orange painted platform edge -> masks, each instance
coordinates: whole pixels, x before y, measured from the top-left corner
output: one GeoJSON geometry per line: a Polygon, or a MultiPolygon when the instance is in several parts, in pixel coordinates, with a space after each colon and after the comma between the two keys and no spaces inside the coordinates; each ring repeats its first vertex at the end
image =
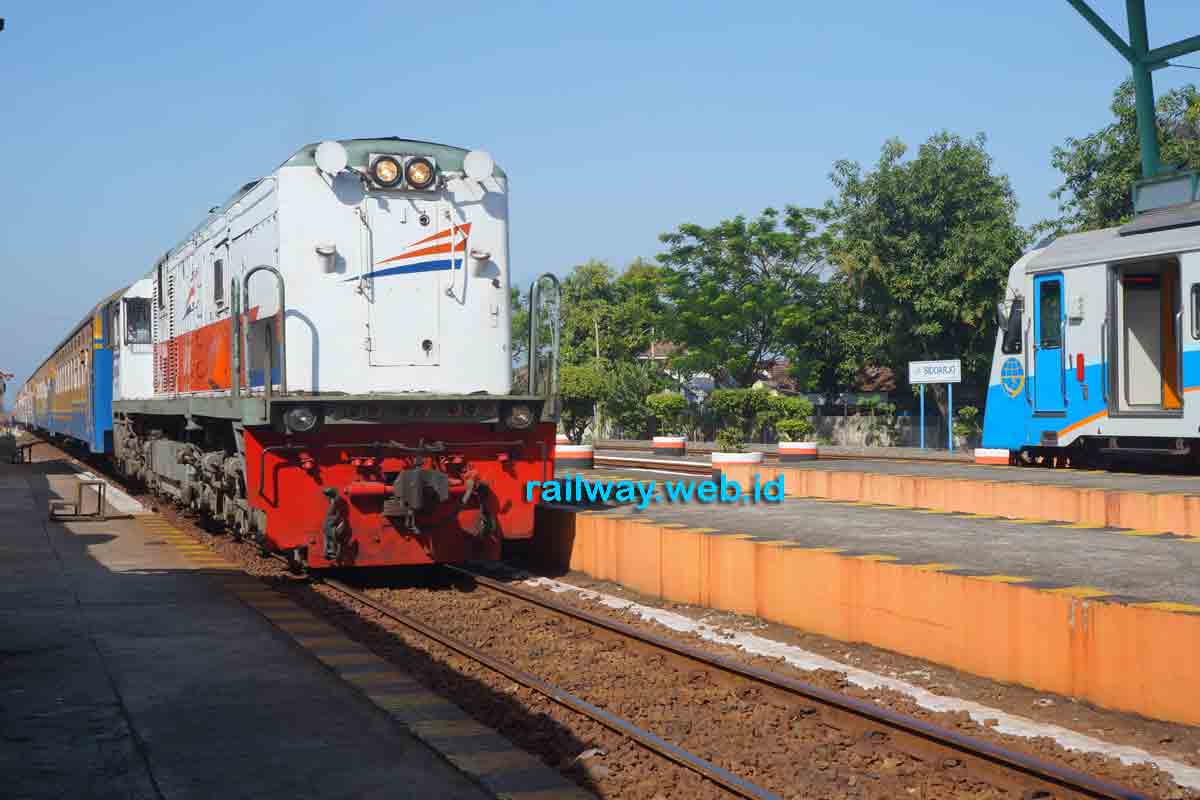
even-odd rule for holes
{"type": "Polygon", "coordinates": [[[993,679],[1069,696],[1104,707],[1191,725],[1200,723],[1200,615],[1101,601],[999,580],[942,572],[938,565],[903,565],[792,545],[659,525],[621,515],[582,513],[539,507],[534,552],[549,566],[580,571],[598,579],[611,580],[651,597],[747,614],[844,641],[862,642],[993,679]]]}

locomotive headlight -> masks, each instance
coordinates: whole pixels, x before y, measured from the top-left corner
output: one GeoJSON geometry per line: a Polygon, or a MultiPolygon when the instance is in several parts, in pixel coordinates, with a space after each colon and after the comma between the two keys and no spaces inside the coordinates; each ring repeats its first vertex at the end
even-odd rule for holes
{"type": "Polygon", "coordinates": [[[316,426],[318,422],[318,416],[311,408],[304,406],[297,406],[288,410],[283,417],[285,424],[290,431],[295,432],[304,433],[312,431],[316,426]]]}
{"type": "Polygon", "coordinates": [[[433,164],[429,159],[422,157],[416,157],[408,161],[406,168],[406,182],[413,189],[427,189],[434,183],[436,172],[433,164]]]}
{"type": "Polygon", "coordinates": [[[521,404],[511,407],[506,422],[508,427],[516,429],[522,429],[530,427],[533,422],[533,413],[529,406],[521,404]]]}
{"type": "Polygon", "coordinates": [[[371,174],[374,181],[383,187],[390,188],[400,184],[402,177],[402,171],[399,162],[391,156],[380,156],[373,163],[371,167],[371,174]]]}

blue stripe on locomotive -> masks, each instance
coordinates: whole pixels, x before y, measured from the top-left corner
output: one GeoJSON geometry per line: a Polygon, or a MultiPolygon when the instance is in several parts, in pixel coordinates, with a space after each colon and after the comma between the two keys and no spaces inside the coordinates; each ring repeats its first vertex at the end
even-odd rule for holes
{"type": "MultiPolygon", "coordinates": [[[[1060,432],[1091,417],[1107,412],[1108,404],[1103,392],[1104,364],[1085,366],[1084,384],[1078,382],[1074,368],[1063,372],[1066,383],[1066,416],[1037,416],[1033,414],[1032,399],[1035,395],[1033,382],[1037,377],[1026,377],[1020,391],[1013,395],[1000,384],[991,384],[988,389],[982,442],[982,447],[1017,450],[1023,447],[1039,447],[1043,431],[1060,432]],[[1085,383],[1088,388],[1088,398],[1084,400],[1082,387],[1085,383]]],[[[1200,387],[1200,350],[1193,349],[1183,352],[1183,376],[1184,392],[1200,387]]]]}

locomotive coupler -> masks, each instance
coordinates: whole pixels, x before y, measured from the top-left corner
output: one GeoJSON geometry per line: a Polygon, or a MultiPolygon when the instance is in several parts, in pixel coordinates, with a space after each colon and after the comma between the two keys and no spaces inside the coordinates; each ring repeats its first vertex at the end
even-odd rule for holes
{"type": "Polygon", "coordinates": [[[323,490],[323,493],[330,503],[322,524],[322,530],[325,559],[331,562],[339,561],[344,538],[348,528],[348,524],[342,512],[340,499],[337,490],[331,487],[323,490]]]}
{"type": "Polygon", "coordinates": [[[415,534],[421,533],[415,523],[415,514],[425,508],[428,493],[436,497],[435,503],[444,502],[449,498],[449,479],[445,473],[434,470],[415,468],[399,472],[392,488],[392,496],[384,501],[382,512],[385,516],[399,521],[401,528],[415,534]]]}

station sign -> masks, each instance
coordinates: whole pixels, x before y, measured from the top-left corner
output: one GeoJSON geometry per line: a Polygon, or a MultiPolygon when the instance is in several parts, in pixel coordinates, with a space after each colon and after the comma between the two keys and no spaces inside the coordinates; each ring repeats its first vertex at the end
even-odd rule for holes
{"type": "Polygon", "coordinates": [[[936,383],[959,383],[962,379],[961,359],[953,359],[951,360],[909,362],[909,383],[913,385],[936,383]]]}

